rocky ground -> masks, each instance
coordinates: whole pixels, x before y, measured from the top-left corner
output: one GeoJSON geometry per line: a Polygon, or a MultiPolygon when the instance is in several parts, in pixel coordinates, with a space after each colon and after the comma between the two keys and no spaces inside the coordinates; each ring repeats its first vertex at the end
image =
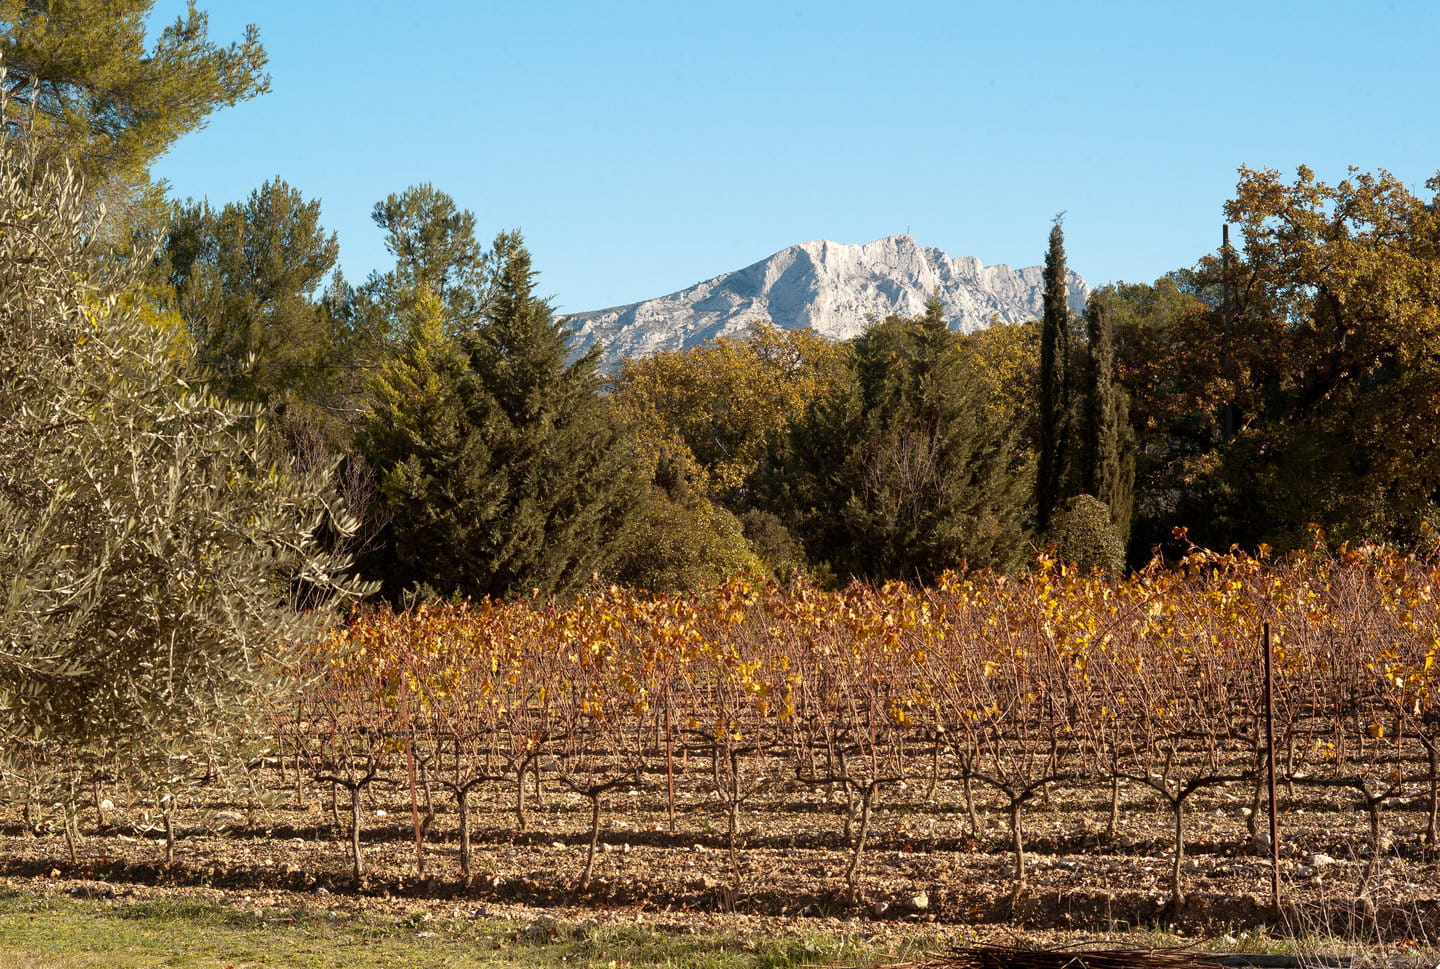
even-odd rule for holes
{"type": "MultiPolygon", "coordinates": [[[[1269,859],[1245,823],[1249,796],[1237,790],[1206,792],[1195,799],[1182,875],[1186,901],[1178,907],[1171,897],[1170,817],[1141,791],[1126,791],[1119,832],[1105,836],[1106,798],[1092,791],[1056,789],[1025,813],[1028,887],[1012,908],[1013,860],[999,803],[982,804],[980,831],[972,832],[958,787],[942,784],[933,796],[914,787],[893,792],[880,804],[853,885],[844,876],[853,855],[844,835],[844,805],[820,791],[791,791],[775,802],[749,804],[741,817],[740,850],[731,857],[721,810],[698,795],[678,794],[673,831],[665,803],[652,791],[614,794],[604,802],[601,842],[589,887],[577,889],[589,843],[587,803],[550,791],[519,832],[502,791],[478,805],[472,882],[460,880],[454,813],[440,802],[426,835],[424,875],[418,874],[408,792],[380,791],[364,802],[366,877],[357,883],[348,857],[344,810],[337,827],[327,790],[277,791],[263,805],[197,789],[181,806],[175,860],[167,863],[155,812],[112,793],[102,801],[105,829],[88,812],[73,865],[63,839],[42,825],[38,835],[11,811],[0,830],[0,874],[24,883],[101,893],[170,888],[329,903],[418,905],[505,917],[640,920],[706,929],[758,919],[775,931],[834,923],[870,933],[922,931],[1112,933],[1153,925],[1214,936],[1278,923],[1269,901],[1269,859]]],[[[1425,818],[1419,803],[1388,804],[1373,877],[1366,815],[1339,797],[1301,793],[1289,800],[1281,819],[1283,924],[1296,934],[1421,944],[1440,941],[1440,868],[1421,842],[1425,818]]]]}

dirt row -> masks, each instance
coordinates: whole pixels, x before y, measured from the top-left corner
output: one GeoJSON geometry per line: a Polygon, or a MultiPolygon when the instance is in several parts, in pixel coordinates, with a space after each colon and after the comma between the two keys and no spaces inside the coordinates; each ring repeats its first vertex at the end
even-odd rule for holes
{"type": "Polygon", "coordinates": [[[478,906],[576,907],[675,915],[708,914],[1108,932],[1158,924],[1195,932],[1236,931],[1279,923],[1299,932],[1392,941],[1440,939],[1440,867],[1421,839],[1424,818],[1419,801],[1387,811],[1380,855],[1371,878],[1368,820],[1343,799],[1310,796],[1290,802],[1281,819],[1282,912],[1271,906],[1269,852],[1249,836],[1244,793],[1224,789],[1199,798],[1189,816],[1183,905],[1171,898],[1170,816],[1140,792],[1127,792],[1116,837],[1105,834],[1105,806],[1088,792],[1058,790],[1026,812],[1027,889],[1011,904],[1013,858],[999,804],[980,804],[981,830],[972,832],[958,788],[944,784],[932,799],[907,790],[881,805],[852,884],[843,877],[854,855],[843,834],[845,805],[816,792],[746,807],[735,854],[730,853],[720,811],[699,797],[680,795],[674,829],[654,791],[617,795],[606,811],[593,879],[583,892],[577,890],[588,847],[588,806],[577,797],[550,791],[525,832],[516,831],[505,800],[478,802],[472,879],[460,879],[453,811],[439,802],[425,832],[423,875],[418,868],[409,800],[392,791],[366,800],[362,836],[367,875],[358,883],[352,875],[344,819],[312,785],[302,803],[279,791],[267,803],[237,802],[203,792],[181,811],[174,861],[168,862],[153,808],[112,801],[105,830],[86,825],[73,864],[59,835],[27,829],[16,810],[0,817],[0,874],[24,879],[82,879],[112,886],[157,885],[285,892],[307,897],[436,899],[478,906]]]}

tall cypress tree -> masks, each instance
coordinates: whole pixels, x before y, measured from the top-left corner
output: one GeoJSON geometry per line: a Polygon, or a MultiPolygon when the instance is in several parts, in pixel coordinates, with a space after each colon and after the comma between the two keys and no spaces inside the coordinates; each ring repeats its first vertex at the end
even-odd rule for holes
{"type": "Polygon", "coordinates": [[[1069,313],[1062,217],[1056,216],[1051,230],[1045,264],[1040,372],[1040,418],[1039,451],[1035,493],[1037,525],[1043,535],[1056,511],[1065,498],[1065,486],[1069,473],[1070,400],[1068,370],[1070,352],[1068,339],[1069,313]]]}

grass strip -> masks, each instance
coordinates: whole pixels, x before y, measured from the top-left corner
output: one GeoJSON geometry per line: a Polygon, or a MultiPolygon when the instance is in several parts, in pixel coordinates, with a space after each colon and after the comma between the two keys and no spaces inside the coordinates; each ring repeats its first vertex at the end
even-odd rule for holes
{"type": "Polygon", "coordinates": [[[544,918],[526,924],[498,919],[414,916],[399,917],[334,908],[251,908],[191,899],[95,899],[29,895],[0,893],[0,965],[22,969],[90,969],[94,967],[175,967],[179,969],[399,969],[469,969],[639,969],[650,966],[677,969],[795,969],[807,966],[872,966],[895,961],[899,954],[835,936],[784,936],[756,940],[718,934],[693,934],[638,925],[593,925],[573,928],[544,918]]]}

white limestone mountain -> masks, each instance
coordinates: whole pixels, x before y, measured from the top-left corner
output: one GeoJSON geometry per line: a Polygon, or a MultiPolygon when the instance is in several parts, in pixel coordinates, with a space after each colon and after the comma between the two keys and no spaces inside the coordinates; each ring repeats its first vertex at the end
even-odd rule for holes
{"type": "MultiPolygon", "coordinates": [[[[921,246],[909,235],[898,235],[859,245],[819,240],[792,246],[746,268],[711,278],[679,292],[627,305],[569,315],[577,350],[602,345],[601,368],[613,369],[623,356],[637,357],[660,351],[691,347],[719,336],[743,333],[750,321],[768,320],[784,328],[808,328],[837,341],[860,334],[871,319],[921,314],[930,295],[938,292],[951,328],[969,333],[995,320],[1017,323],[1042,316],[1043,268],[1038,266],[1015,270],[1004,265],[986,266],[974,257],[952,258],[938,248],[921,246]]],[[[1078,274],[1068,274],[1069,302],[1074,311],[1082,311],[1090,288],[1078,274]]]]}

